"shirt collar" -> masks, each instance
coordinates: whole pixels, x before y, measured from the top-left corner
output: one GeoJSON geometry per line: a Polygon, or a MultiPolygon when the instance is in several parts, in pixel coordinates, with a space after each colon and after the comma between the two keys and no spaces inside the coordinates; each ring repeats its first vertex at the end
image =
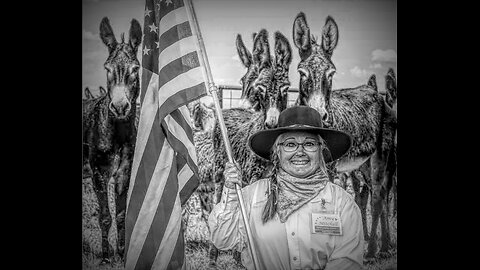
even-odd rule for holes
{"type": "Polygon", "coordinates": [[[327,184],[323,190],[321,190],[317,196],[311,200],[312,203],[321,201],[323,198],[326,202],[331,203],[332,201],[332,193],[331,188],[332,190],[331,183],[329,182],[327,182],[327,184]]]}

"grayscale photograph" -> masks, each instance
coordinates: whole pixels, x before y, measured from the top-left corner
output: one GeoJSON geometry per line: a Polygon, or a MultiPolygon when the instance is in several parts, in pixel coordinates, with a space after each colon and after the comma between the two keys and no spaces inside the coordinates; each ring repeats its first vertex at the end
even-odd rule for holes
{"type": "Polygon", "coordinates": [[[82,0],[82,270],[209,269],[256,269],[397,270],[397,0],[82,0]]]}

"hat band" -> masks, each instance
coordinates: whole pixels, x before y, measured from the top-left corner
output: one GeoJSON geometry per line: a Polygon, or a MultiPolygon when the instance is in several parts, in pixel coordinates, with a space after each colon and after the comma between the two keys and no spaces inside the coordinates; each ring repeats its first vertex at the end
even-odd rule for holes
{"type": "Polygon", "coordinates": [[[321,128],[323,127],[315,126],[300,124],[292,124],[294,125],[285,126],[281,128],[321,128]]]}

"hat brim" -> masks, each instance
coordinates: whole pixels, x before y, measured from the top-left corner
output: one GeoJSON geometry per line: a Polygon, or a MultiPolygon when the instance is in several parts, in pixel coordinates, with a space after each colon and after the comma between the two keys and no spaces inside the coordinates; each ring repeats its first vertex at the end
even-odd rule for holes
{"type": "Polygon", "coordinates": [[[315,134],[319,134],[325,142],[329,151],[324,150],[323,155],[326,163],[334,161],[342,157],[350,149],[352,142],[351,136],[341,131],[331,129],[307,126],[292,126],[288,127],[284,127],[273,129],[259,131],[251,136],[248,143],[251,150],[257,155],[267,160],[270,160],[271,149],[277,138],[281,134],[294,131],[303,131],[315,134]]]}

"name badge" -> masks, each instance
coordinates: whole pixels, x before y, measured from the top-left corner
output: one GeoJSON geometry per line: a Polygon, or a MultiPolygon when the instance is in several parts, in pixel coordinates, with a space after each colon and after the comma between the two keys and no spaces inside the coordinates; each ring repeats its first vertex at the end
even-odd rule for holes
{"type": "Polygon", "coordinates": [[[331,213],[311,213],[311,227],[312,233],[318,233],[332,235],[342,235],[342,229],[340,215],[331,213]]]}

